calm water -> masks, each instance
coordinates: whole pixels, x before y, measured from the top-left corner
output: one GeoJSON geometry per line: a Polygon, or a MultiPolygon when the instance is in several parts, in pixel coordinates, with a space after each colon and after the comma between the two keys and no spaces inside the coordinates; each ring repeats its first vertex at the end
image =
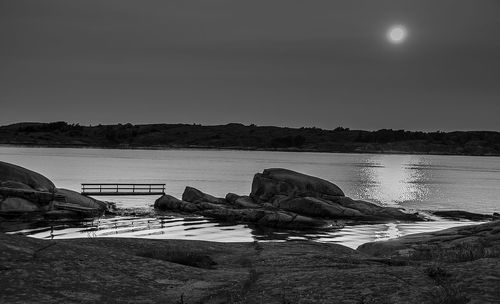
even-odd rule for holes
{"type": "MultiPolygon", "coordinates": [[[[79,190],[81,183],[89,182],[154,183],[166,183],[166,192],[177,197],[181,196],[185,186],[189,185],[216,196],[223,196],[229,192],[248,195],[254,174],[266,168],[283,167],[330,180],[339,186],[350,197],[364,199],[386,205],[418,210],[457,209],[483,213],[491,213],[500,211],[500,158],[490,157],[358,154],[312,153],[245,151],[183,150],[125,150],[91,149],[28,148],[0,147],[0,160],[17,164],[41,173],[50,178],[58,187],[79,190]]],[[[37,237],[53,237],[119,236],[157,238],[177,238],[225,241],[247,241],[255,239],[287,240],[299,238],[337,242],[354,247],[366,241],[388,238],[413,233],[440,229],[467,223],[438,220],[434,222],[361,226],[347,227],[339,231],[304,234],[292,232],[260,231],[244,225],[223,226],[205,219],[191,219],[150,217],[116,217],[102,219],[98,222],[82,227],[56,227],[51,236],[50,229],[23,231],[37,237]]],[[[118,208],[136,208],[149,211],[156,197],[112,197],[103,199],[117,202],[118,208]]]]}

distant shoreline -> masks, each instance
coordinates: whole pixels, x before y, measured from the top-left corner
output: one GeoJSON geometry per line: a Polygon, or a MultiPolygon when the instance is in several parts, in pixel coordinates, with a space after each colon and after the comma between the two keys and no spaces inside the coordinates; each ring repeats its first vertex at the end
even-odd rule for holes
{"type": "Polygon", "coordinates": [[[29,144],[6,144],[0,143],[0,147],[34,148],[40,148],[85,149],[98,149],[121,150],[160,150],[164,151],[169,150],[188,150],[211,151],[244,151],[267,152],[286,152],[309,153],[320,153],[343,154],[363,154],[386,155],[425,155],[448,156],[460,156],[483,157],[500,157],[500,154],[482,155],[459,154],[445,153],[431,153],[417,152],[395,151],[329,151],[317,150],[295,149],[267,149],[247,147],[220,147],[198,146],[179,146],[175,147],[167,146],[98,146],[72,145],[65,145],[59,144],[55,145],[29,144]]]}
{"type": "Polygon", "coordinates": [[[352,130],[340,127],[330,130],[315,128],[294,128],[267,126],[245,125],[236,123],[206,126],[195,124],[159,124],[137,125],[127,124],[84,126],[62,122],[52,123],[20,123],[0,127],[0,145],[7,146],[75,148],[128,149],[158,150],[177,149],[229,150],[295,152],[326,153],[379,154],[430,155],[487,156],[500,156],[500,132],[487,131],[425,132],[385,129],[374,131],[352,130]]]}

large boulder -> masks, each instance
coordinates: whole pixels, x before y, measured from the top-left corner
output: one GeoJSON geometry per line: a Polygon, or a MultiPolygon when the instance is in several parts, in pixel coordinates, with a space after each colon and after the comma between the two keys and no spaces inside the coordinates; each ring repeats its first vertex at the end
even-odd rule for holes
{"type": "Polygon", "coordinates": [[[40,191],[55,192],[55,186],[49,179],[44,176],[40,174],[22,167],[12,164],[0,161],[0,182],[16,182],[18,185],[23,184],[28,186],[34,190],[40,191]]]}
{"type": "Polygon", "coordinates": [[[291,170],[279,168],[273,168],[271,169],[266,169],[261,173],[257,173],[254,177],[250,197],[258,203],[269,202],[275,195],[283,195],[291,197],[304,196],[318,197],[322,195],[339,196],[344,196],[343,191],[336,185],[328,181],[319,178],[296,172],[291,170]]]}
{"type": "Polygon", "coordinates": [[[372,203],[359,200],[354,200],[345,196],[341,189],[332,183],[322,179],[285,169],[273,168],[275,169],[266,169],[261,173],[256,174],[253,180],[250,198],[255,202],[261,205],[271,204],[276,208],[296,213],[301,215],[322,218],[357,220],[363,221],[414,220],[421,220],[416,214],[408,214],[396,208],[386,207],[380,206],[372,203]]]}

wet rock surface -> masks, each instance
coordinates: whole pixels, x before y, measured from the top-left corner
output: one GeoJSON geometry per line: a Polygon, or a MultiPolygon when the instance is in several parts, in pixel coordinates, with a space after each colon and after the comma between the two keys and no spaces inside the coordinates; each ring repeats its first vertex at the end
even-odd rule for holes
{"type": "Polygon", "coordinates": [[[223,198],[218,198],[191,187],[186,187],[181,200],[169,195],[162,196],[155,203],[155,208],[160,210],[193,213],[213,218],[227,222],[248,222],[270,227],[297,229],[306,229],[324,227],[330,227],[339,221],[350,222],[375,222],[399,220],[406,221],[412,221],[423,220],[418,215],[406,213],[396,208],[384,207],[365,201],[355,200],[345,196],[341,189],[331,182],[315,177],[285,169],[273,168],[256,174],[253,179],[251,192],[248,196],[229,193],[223,198]]]}
{"type": "MultiPolygon", "coordinates": [[[[0,234],[0,278],[2,282],[0,303],[80,303],[84,302],[141,303],[386,303],[497,303],[500,296],[500,256],[474,257],[465,261],[432,261],[421,259],[398,259],[376,256],[339,245],[300,241],[281,243],[217,243],[197,241],[107,238],[64,240],[42,240],[13,235],[0,234]]],[[[486,242],[493,233],[494,227],[479,225],[475,228],[469,227],[470,235],[486,242]]]]}

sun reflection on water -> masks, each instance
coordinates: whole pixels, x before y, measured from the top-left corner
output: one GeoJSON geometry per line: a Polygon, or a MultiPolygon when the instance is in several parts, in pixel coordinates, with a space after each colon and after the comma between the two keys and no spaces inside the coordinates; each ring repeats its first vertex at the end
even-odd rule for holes
{"type": "Polygon", "coordinates": [[[374,155],[365,159],[363,163],[358,164],[359,171],[358,174],[363,186],[357,189],[355,196],[363,199],[370,200],[386,205],[399,205],[406,202],[425,201],[432,195],[428,184],[432,177],[429,171],[424,169],[428,165],[425,159],[417,155],[400,155],[387,157],[387,155],[374,155]]]}

